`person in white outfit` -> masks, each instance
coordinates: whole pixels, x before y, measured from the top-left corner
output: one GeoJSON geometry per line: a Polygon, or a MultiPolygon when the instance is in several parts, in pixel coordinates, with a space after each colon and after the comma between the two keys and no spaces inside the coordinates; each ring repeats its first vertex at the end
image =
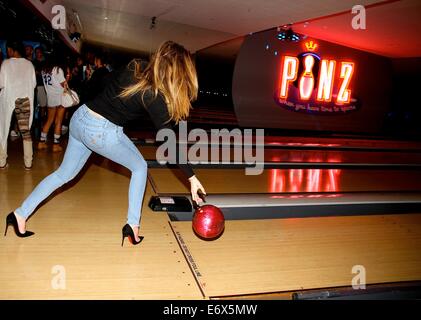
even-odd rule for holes
{"type": "Polygon", "coordinates": [[[32,124],[33,114],[34,89],[36,85],[36,79],[34,67],[31,62],[22,57],[24,53],[23,43],[16,41],[7,42],[7,51],[9,59],[6,59],[2,64],[0,70],[0,169],[7,168],[7,141],[13,112],[15,112],[18,124],[18,127],[23,139],[24,161],[25,169],[32,169],[33,156],[32,141],[30,129],[32,124]]]}
{"type": "Polygon", "coordinates": [[[65,112],[65,109],[62,105],[62,98],[65,86],[67,82],[62,68],[49,58],[42,69],[42,76],[47,96],[48,115],[47,120],[42,129],[40,140],[38,145],[38,149],[47,149],[46,139],[47,141],[47,135],[54,121],[54,139],[53,150],[54,152],[61,151],[60,140],[63,120],[65,112]]]}

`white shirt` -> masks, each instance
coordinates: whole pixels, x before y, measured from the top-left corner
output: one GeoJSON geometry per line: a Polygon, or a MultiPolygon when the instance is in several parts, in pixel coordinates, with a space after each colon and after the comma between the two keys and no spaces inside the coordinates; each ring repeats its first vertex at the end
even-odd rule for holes
{"type": "Polygon", "coordinates": [[[30,121],[29,126],[32,126],[34,89],[36,85],[36,80],[35,71],[32,63],[28,60],[24,58],[12,58],[4,60],[0,68],[0,127],[0,144],[4,147],[7,140],[12,115],[15,108],[15,101],[20,98],[29,98],[30,102],[30,121]]]}
{"type": "Polygon", "coordinates": [[[63,70],[55,66],[50,73],[46,73],[42,72],[42,76],[47,96],[47,103],[48,107],[55,107],[60,106],[62,102],[61,102],[64,89],[61,84],[66,81],[63,70]]]}

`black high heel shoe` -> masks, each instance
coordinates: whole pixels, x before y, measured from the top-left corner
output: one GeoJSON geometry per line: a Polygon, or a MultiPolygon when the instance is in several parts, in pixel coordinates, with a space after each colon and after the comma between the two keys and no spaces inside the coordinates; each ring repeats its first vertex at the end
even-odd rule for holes
{"type": "Polygon", "coordinates": [[[124,240],[127,236],[132,245],[137,245],[145,238],[142,236],[138,237],[141,239],[137,242],[136,243],[135,236],[133,230],[129,224],[126,224],[122,229],[122,242],[121,246],[123,246],[124,240]]]}
{"type": "Polygon", "coordinates": [[[17,220],[15,215],[12,211],[6,218],[6,227],[5,231],[4,236],[6,236],[9,225],[12,225],[17,236],[23,238],[29,237],[35,234],[33,233],[35,232],[27,231],[25,233],[21,233],[19,229],[17,220]]]}

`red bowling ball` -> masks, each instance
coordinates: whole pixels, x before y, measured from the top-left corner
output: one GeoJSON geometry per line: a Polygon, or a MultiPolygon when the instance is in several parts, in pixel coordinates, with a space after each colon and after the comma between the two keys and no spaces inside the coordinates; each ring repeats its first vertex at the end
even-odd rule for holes
{"type": "Polygon", "coordinates": [[[195,210],[193,217],[192,224],[193,229],[196,234],[200,237],[207,240],[214,239],[220,236],[224,229],[225,223],[225,219],[223,214],[221,210],[215,206],[211,205],[203,205],[195,210]]]}

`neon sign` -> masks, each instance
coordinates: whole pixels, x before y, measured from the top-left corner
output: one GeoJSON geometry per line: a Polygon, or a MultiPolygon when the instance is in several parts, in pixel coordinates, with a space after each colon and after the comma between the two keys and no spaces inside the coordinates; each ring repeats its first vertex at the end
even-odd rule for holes
{"type": "Polygon", "coordinates": [[[342,113],[357,110],[359,106],[359,101],[353,95],[352,84],[355,71],[355,63],[347,60],[342,61],[338,61],[334,59],[323,59],[318,55],[314,51],[318,48],[318,44],[311,40],[305,43],[304,47],[306,51],[296,56],[286,55],[281,58],[281,66],[280,77],[275,99],[278,104],[290,110],[311,113],[342,113]]]}

